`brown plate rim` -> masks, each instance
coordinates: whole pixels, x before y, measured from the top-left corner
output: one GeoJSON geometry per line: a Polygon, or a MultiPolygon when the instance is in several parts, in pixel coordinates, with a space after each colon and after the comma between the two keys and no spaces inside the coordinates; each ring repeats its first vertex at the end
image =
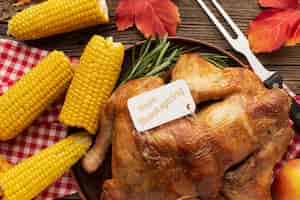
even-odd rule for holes
{"type": "MultiPolygon", "coordinates": [[[[196,47],[196,45],[200,45],[205,46],[209,48],[213,49],[222,54],[227,56],[237,63],[242,67],[244,67],[248,68],[249,66],[242,61],[237,57],[230,52],[211,43],[196,39],[179,36],[172,36],[167,38],[173,42],[181,42],[194,43],[196,47]]],[[[79,181],[76,176],[72,168],[71,173],[72,178],[75,180],[76,189],[79,195],[82,200],[87,200],[87,199],[84,194],[84,193],[79,185],[79,181]]],[[[125,51],[131,50],[133,47],[138,46],[144,43],[145,41],[146,40],[142,41],[139,41],[132,45],[127,45],[125,51]]]]}

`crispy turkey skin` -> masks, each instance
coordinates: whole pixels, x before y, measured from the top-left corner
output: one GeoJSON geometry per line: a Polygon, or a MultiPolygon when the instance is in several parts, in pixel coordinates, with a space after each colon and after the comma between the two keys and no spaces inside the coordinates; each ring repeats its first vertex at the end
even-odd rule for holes
{"type": "Polygon", "coordinates": [[[241,68],[230,68],[220,69],[209,63],[197,54],[186,54],[181,57],[173,69],[171,76],[171,82],[180,79],[187,81],[193,97],[199,108],[194,115],[179,119],[142,133],[137,132],[132,123],[127,106],[128,99],[166,84],[163,79],[156,77],[143,78],[130,81],[117,89],[112,96],[104,111],[104,117],[111,120],[111,122],[101,126],[112,135],[112,179],[105,182],[103,188],[102,200],[177,200],[192,199],[211,200],[271,200],[270,189],[273,168],[283,155],[294,133],[289,125],[290,100],[287,94],[279,89],[267,90],[256,75],[247,69],[241,68]]]}

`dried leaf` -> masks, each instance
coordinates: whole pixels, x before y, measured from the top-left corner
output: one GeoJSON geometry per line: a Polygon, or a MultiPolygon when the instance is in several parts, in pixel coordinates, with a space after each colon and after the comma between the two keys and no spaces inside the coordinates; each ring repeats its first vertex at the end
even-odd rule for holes
{"type": "Polygon", "coordinates": [[[20,6],[31,3],[32,0],[17,0],[17,3],[13,4],[16,6],[20,6]]]}
{"type": "Polygon", "coordinates": [[[17,1],[13,0],[8,0],[2,1],[0,0],[0,23],[6,22],[17,12],[23,9],[23,6],[20,6],[18,7],[12,5],[17,1]]]}
{"type": "Polygon", "coordinates": [[[17,0],[0,0],[0,23],[4,23],[8,22],[8,20],[18,12],[19,12],[24,9],[34,4],[37,4],[44,1],[46,0],[31,0],[31,3],[29,4],[23,4],[25,5],[18,4],[18,3],[17,0]],[[17,3],[18,5],[16,6],[17,3]]]}
{"type": "Polygon", "coordinates": [[[135,25],[144,35],[147,38],[151,36],[153,37],[156,35],[163,36],[167,34],[170,35],[176,35],[177,26],[180,21],[179,11],[176,5],[172,1],[168,0],[120,0],[116,12],[116,17],[117,27],[119,31],[124,30],[135,25]]]}
{"type": "Polygon", "coordinates": [[[299,4],[297,0],[260,0],[260,5],[270,7],[272,8],[263,11],[251,22],[249,27],[248,34],[250,45],[253,51],[257,53],[264,52],[271,52],[280,48],[285,45],[295,45],[300,42],[300,8],[299,4]]]}

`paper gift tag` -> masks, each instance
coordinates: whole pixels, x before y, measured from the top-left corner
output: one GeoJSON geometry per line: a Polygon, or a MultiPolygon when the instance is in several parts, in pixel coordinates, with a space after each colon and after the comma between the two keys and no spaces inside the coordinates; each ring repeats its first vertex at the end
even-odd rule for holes
{"type": "Polygon", "coordinates": [[[196,106],[190,91],[187,83],[183,80],[179,80],[171,83],[134,97],[128,100],[128,108],[133,122],[136,129],[141,132],[154,128],[163,124],[171,121],[185,116],[195,112],[196,106]]]}

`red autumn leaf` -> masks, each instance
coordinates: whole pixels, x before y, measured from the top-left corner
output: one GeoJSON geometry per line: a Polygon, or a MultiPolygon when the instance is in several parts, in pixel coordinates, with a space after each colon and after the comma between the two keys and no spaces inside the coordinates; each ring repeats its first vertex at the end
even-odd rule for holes
{"type": "Polygon", "coordinates": [[[253,51],[257,53],[262,52],[271,52],[280,48],[285,45],[295,45],[300,42],[300,8],[298,0],[261,0],[259,1],[262,6],[271,7],[271,8],[263,11],[251,22],[249,27],[248,34],[249,42],[251,47],[253,51]]]}
{"type": "Polygon", "coordinates": [[[293,33],[292,32],[291,36],[288,40],[286,44],[288,46],[292,46],[297,44],[300,43],[300,25],[299,23],[297,27],[294,27],[296,28],[292,31],[293,33]]]}
{"type": "Polygon", "coordinates": [[[134,25],[143,33],[146,38],[150,37],[150,36],[154,37],[156,35],[163,36],[167,34],[170,35],[176,35],[177,26],[180,21],[180,17],[178,9],[176,5],[170,0],[120,0],[118,6],[116,10],[116,22],[118,30],[121,31],[133,26],[134,25]]]}
{"type": "Polygon", "coordinates": [[[298,1],[299,0],[259,0],[259,4],[263,7],[280,8],[295,8],[299,6],[298,1]]]}

